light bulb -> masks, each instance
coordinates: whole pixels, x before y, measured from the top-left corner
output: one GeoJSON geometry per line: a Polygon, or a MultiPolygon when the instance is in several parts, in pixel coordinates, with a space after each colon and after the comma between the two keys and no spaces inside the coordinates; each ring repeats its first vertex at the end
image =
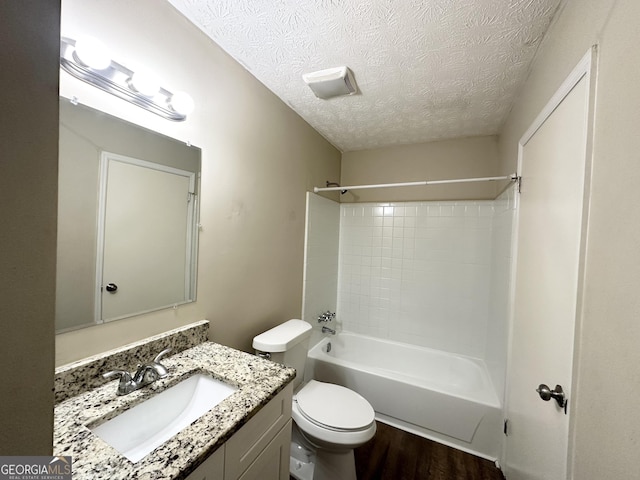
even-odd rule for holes
{"type": "Polygon", "coordinates": [[[170,108],[176,112],[185,116],[191,113],[194,109],[194,101],[190,95],[185,92],[180,91],[173,94],[170,99],[169,104],[170,108]]]}
{"type": "Polygon", "coordinates": [[[160,85],[158,80],[152,75],[145,72],[135,72],[129,80],[129,85],[132,89],[141,94],[145,96],[152,97],[158,93],[160,89],[160,85]]]}
{"type": "Polygon", "coordinates": [[[110,53],[104,44],[98,40],[92,37],[83,37],[76,41],[74,53],[75,58],[82,64],[96,70],[103,70],[109,67],[111,63],[111,58],[110,53]]]}

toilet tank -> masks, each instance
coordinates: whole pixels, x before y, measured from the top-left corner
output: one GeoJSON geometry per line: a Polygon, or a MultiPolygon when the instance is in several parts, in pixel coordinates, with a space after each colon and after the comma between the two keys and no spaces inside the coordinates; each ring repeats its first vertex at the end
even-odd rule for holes
{"type": "Polygon", "coordinates": [[[305,321],[297,319],[292,319],[260,334],[253,339],[253,348],[258,352],[267,352],[271,355],[270,360],[292,367],[296,369],[296,377],[294,381],[294,389],[301,383],[304,378],[304,371],[308,350],[308,345],[311,332],[311,325],[305,321]]]}

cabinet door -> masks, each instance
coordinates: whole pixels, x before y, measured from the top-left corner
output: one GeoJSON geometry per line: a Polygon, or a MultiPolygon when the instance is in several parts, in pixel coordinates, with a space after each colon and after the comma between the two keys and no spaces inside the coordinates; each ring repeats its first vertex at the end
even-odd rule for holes
{"type": "Polygon", "coordinates": [[[272,441],[261,453],[246,471],[242,475],[239,480],[289,480],[289,467],[291,432],[291,420],[289,420],[272,441]]]}
{"type": "MultiPolygon", "coordinates": [[[[255,461],[291,418],[292,392],[292,383],[279,393],[226,442],[225,465],[225,480],[235,480],[242,477],[243,472],[255,461]]],[[[280,477],[273,477],[263,476],[262,480],[270,480],[280,477]]]]}
{"type": "Polygon", "coordinates": [[[223,480],[224,476],[224,457],[225,447],[224,445],[219,448],[193,472],[185,480],[223,480]]]}

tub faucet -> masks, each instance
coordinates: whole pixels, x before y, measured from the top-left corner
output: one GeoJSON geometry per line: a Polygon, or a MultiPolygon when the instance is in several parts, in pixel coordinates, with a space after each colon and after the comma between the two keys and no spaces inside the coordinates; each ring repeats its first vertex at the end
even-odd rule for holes
{"type": "Polygon", "coordinates": [[[137,370],[133,376],[129,372],[122,370],[115,370],[102,374],[103,378],[108,378],[119,375],[120,379],[117,392],[118,395],[126,395],[167,376],[169,371],[159,360],[170,352],[172,348],[167,348],[159,353],[152,362],[146,363],[142,365],[138,365],[137,370]]]}
{"type": "Polygon", "coordinates": [[[330,328],[326,326],[323,326],[322,329],[322,333],[328,333],[335,336],[336,332],[335,330],[330,328]]]}
{"type": "Polygon", "coordinates": [[[326,311],[326,312],[319,315],[317,319],[319,323],[332,321],[335,318],[336,314],[335,312],[326,311]]]}

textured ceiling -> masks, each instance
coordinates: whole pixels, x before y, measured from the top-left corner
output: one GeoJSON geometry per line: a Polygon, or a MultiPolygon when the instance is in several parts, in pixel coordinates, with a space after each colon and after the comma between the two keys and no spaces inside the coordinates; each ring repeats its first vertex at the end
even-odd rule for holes
{"type": "Polygon", "coordinates": [[[339,149],[348,151],[466,136],[494,134],[498,132],[526,75],[536,50],[561,0],[168,0],[172,4],[339,149]],[[301,79],[301,74],[346,64],[353,72],[360,91],[357,95],[319,100],[301,79]]]}

